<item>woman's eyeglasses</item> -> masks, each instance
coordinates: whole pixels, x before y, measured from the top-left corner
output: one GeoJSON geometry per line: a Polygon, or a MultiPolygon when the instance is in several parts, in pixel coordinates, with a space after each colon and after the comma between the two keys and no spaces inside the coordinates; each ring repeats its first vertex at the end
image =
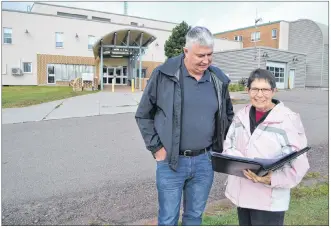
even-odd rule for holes
{"type": "Polygon", "coordinates": [[[267,95],[269,95],[272,91],[274,89],[268,88],[250,88],[251,93],[254,95],[257,94],[261,89],[262,94],[267,95]]]}

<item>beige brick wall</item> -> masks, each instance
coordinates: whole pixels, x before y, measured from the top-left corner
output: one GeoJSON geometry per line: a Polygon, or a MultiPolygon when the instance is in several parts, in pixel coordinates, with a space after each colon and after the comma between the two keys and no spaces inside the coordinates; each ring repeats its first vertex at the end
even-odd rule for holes
{"type": "Polygon", "coordinates": [[[148,78],[150,77],[153,70],[158,66],[162,64],[162,62],[157,62],[147,61],[143,61],[142,63],[142,67],[145,68],[146,68],[146,77],[148,78]]]}
{"type": "MultiPolygon", "coordinates": [[[[47,84],[47,64],[72,64],[91,65],[95,66],[95,77],[99,78],[99,72],[100,68],[99,65],[100,61],[99,58],[95,59],[92,57],[68,56],[59,55],[37,54],[37,81],[39,85],[47,84]]],[[[105,65],[110,66],[127,66],[128,62],[126,58],[106,58],[103,60],[105,65]]],[[[146,77],[149,78],[153,70],[163,62],[143,61],[142,64],[142,68],[146,68],[146,77]]],[[[64,81],[57,81],[56,85],[69,85],[70,82],[64,81]]]]}
{"type": "MultiPolygon", "coordinates": [[[[37,54],[37,81],[38,85],[43,84],[47,84],[47,64],[74,64],[87,65],[91,65],[95,66],[96,61],[93,57],[89,57],[71,56],[55,55],[41,54],[37,54]]],[[[60,86],[63,82],[59,82],[60,86]]]]}
{"type": "Polygon", "coordinates": [[[72,82],[68,81],[56,81],[56,85],[61,86],[70,86],[70,83],[72,82]]]}
{"type": "Polygon", "coordinates": [[[279,47],[280,27],[280,23],[274,23],[272,24],[262,25],[256,29],[255,28],[249,28],[240,30],[232,31],[220,34],[215,35],[215,37],[220,38],[225,38],[229,40],[234,40],[235,35],[236,36],[243,36],[243,48],[249,47],[253,47],[255,46],[254,42],[251,41],[251,33],[256,32],[260,32],[260,41],[256,42],[257,47],[258,46],[264,46],[278,49],[279,47]],[[272,29],[277,29],[277,37],[276,39],[272,39],[272,29]]]}

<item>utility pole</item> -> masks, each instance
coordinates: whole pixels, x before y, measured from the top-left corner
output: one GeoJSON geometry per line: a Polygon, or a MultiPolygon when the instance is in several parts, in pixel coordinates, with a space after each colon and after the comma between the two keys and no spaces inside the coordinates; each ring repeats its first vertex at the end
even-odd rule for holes
{"type": "Polygon", "coordinates": [[[257,24],[258,22],[262,22],[262,18],[258,18],[257,9],[256,10],[255,25],[254,41],[255,47],[255,60],[259,61],[258,62],[258,68],[260,68],[260,49],[259,47],[258,60],[257,60],[256,56],[257,58],[257,50],[256,46],[257,36],[256,38],[257,32],[257,24]]]}

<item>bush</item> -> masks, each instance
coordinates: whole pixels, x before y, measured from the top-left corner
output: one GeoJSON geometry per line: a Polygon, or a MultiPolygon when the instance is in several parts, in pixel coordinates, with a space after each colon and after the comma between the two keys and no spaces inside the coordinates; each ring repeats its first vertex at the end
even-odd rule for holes
{"type": "Polygon", "coordinates": [[[235,84],[230,84],[228,88],[230,92],[243,91],[245,90],[245,86],[241,84],[237,83],[233,83],[235,84]]]}

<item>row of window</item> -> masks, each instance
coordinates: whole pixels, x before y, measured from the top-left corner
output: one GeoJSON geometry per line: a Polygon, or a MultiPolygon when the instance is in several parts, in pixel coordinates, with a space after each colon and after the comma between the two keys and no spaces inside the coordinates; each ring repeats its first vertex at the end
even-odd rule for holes
{"type": "MultiPolygon", "coordinates": [[[[64,41],[63,36],[64,38],[64,33],[62,32],[55,32],[56,47],[59,48],[63,48],[64,46],[64,41]]],[[[92,50],[93,46],[94,45],[96,41],[96,37],[92,35],[88,35],[88,49],[91,50],[92,50]]]]}
{"type": "MultiPolygon", "coordinates": [[[[6,44],[12,44],[12,28],[3,28],[3,43],[6,44]]],[[[62,32],[55,32],[55,47],[59,48],[63,48],[64,46],[64,33],[62,32]]],[[[88,35],[88,49],[91,50],[92,50],[93,46],[96,41],[96,37],[92,35],[88,35]]]]}
{"type": "Polygon", "coordinates": [[[70,81],[82,76],[83,73],[95,73],[95,68],[94,66],[86,65],[81,65],[61,64],[48,64],[47,69],[47,75],[48,83],[54,83],[57,81],[70,81]]]}
{"type": "MultiPolygon", "coordinates": [[[[252,33],[251,34],[251,41],[260,41],[260,32],[254,32],[252,33]]],[[[272,32],[272,39],[276,39],[277,37],[277,29],[273,29],[272,32]]],[[[242,35],[238,35],[237,37],[237,34],[234,38],[235,41],[243,41],[243,37],[242,35]]]]}

